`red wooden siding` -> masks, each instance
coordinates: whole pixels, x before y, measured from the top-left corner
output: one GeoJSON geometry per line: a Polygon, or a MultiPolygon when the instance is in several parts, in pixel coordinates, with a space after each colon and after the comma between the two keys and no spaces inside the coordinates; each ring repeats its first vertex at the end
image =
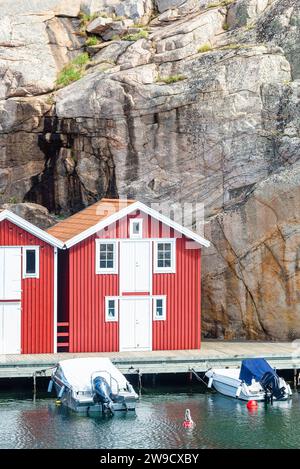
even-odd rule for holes
{"type": "Polygon", "coordinates": [[[70,290],[69,305],[70,303],[69,328],[70,352],[119,351],[118,328],[118,323],[114,322],[105,322],[105,296],[117,296],[119,288],[118,274],[95,274],[95,240],[98,235],[94,235],[71,248],[69,256],[70,262],[70,290]]]}
{"type": "MultiPolygon", "coordinates": [[[[72,247],[69,251],[69,294],[70,352],[119,351],[119,322],[105,322],[105,296],[119,296],[119,274],[95,274],[95,242],[96,238],[105,239],[129,238],[129,222],[125,218],[112,225],[72,247]]],[[[197,249],[187,249],[189,241],[173,230],[145,214],[139,212],[129,217],[143,218],[143,238],[171,238],[176,237],[176,273],[170,274],[153,274],[153,295],[167,295],[167,319],[162,321],[153,321],[153,350],[195,349],[200,347],[200,312],[201,296],[200,289],[201,277],[200,273],[201,251],[197,245],[197,249]]]]}
{"type": "Polygon", "coordinates": [[[30,278],[22,279],[21,322],[21,341],[22,353],[48,353],[53,352],[53,332],[54,324],[53,320],[54,300],[53,294],[54,288],[54,248],[38,238],[4,219],[0,224],[0,246],[40,246],[39,267],[39,278],[30,278]]]}
{"type": "Polygon", "coordinates": [[[201,330],[200,326],[201,292],[201,278],[200,273],[201,253],[201,249],[187,249],[186,245],[188,241],[186,238],[177,238],[176,243],[176,274],[157,273],[153,274],[153,295],[166,295],[167,307],[166,316],[166,320],[160,321],[153,321],[153,350],[200,349],[200,344],[201,330]]]}

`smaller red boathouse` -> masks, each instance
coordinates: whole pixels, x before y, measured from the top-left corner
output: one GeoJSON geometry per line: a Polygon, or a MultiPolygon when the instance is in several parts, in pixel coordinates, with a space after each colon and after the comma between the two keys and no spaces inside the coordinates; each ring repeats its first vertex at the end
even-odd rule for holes
{"type": "Polygon", "coordinates": [[[0,354],[39,353],[51,353],[56,352],[57,332],[57,256],[58,248],[62,248],[64,243],[56,239],[51,235],[31,224],[8,210],[3,210],[0,214],[0,354]]]}

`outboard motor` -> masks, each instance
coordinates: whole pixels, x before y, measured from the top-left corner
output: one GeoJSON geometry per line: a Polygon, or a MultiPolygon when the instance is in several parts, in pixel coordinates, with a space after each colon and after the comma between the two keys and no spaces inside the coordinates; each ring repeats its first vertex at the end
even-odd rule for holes
{"type": "Polygon", "coordinates": [[[101,403],[104,408],[108,409],[113,413],[114,413],[113,406],[113,394],[111,388],[104,377],[98,376],[93,379],[93,386],[94,394],[93,398],[94,402],[101,403]]]}
{"type": "Polygon", "coordinates": [[[282,400],[285,396],[285,389],[284,387],[280,387],[280,383],[278,375],[271,372],[266,372],[262,377],[260,381],[260,383],[262,387],[266,393],[266,396],[269,395],[271,399],[271,403],[273,401],[273,397],[275,397],[277,401],[278,400],[282,400]]]}

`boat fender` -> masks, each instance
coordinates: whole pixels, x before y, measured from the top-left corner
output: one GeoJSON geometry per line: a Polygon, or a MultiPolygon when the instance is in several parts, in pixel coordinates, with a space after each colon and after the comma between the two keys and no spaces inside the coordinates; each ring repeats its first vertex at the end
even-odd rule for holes
{"type": "Polygon", "coordinates": [[[236,394],[236,398],[239,398],[242,390],[242,385],[238,385],[240,386],[237,388],[236,394]]]}
{"type": "Polygon", "coordinates": [[[126,384],[127,391],[131,393],[135,392],[134,391],[133,387],[128,381],[126,384]]]}
{"type": "Polygon", "coordinates": [[[60,406],[61,404],[61,402],[58,398],[55,402],[56,406],[60,406]]]}
{"type": "Polygon", "coordinates": [[[185,414],[185,420],[183,422],[183,427],[186,428],[192,428],[194,425],[194,423],[191,417],[190,409],[186,409],[185,414]]]}
{"type": "Polygon", "coordinates": [[[207,387],[210,388],[212,387],[213,381],[213,377],[212,375],[209,379],[207,387]]]}
{"type": "Polygon", "coordinates": [[[58,397],[60,399],[62,397],[65,390],[65,386],[62,386],[59,392],[58,397]]]}
{"type": "Polygon", "coordinates": [[[257,401],[253,400],[250,400],[247,402],[247,406],[248,410],[252,409],[256,409],[258,406],[257,401]]]}
{"type": "Polygon", "coordinates": [[[53,381],[52,378],[49,382],[47,392],[50,393],[52,392],[53,386],[53,381]]]}

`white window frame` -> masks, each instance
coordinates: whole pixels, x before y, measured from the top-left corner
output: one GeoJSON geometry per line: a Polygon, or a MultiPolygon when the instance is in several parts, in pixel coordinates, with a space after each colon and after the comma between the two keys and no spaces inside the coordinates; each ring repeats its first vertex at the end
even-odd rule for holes
{"type": "Polygon", "coordinates": [[[133,239],[139,239],[143,238],[143,218],[131,218],[130,221],[130,238],[133,239]],[[133,233],[133,224],[137,222],[138,222],[140,226],[139,234],[133,233]]]}
{"type": "Polygon", "coordinates": [[[160,238],[162,239],[155,240],[154,243],[154,273],[176,273],[176,238],[164,239],[166,238],[160,238]],[[158,244],[161,243],[171,243],[171,267],[158,267],[157,262],[158,264],[158,244]]]}
{"type": "Polygon", "coordinates": [[[160,296],[154,296],[153,299],[153,320],[156,321],[166,320],[166,296],[164,295],[160,296]],[[156,301],[158,300],[162,300],[163,310],[163,316],[157,316],[156,313],[156,301]]]}
{"type": "Polygon", "coordinates": [[[23,278],[39,278],[39,266],[40,262],[39,257],[40,259],[39,252],[39,246],[26,246],[22,248],[22,275],[23,278]],[[30,250],[34,250],[35,252],[35,272],[34,274],[26,272],[26,263],[27,251],[29,251],[30,250]]]}
{"type": "Polygon", "coordinates": [[[118,243],[116,240],[102,239],[96,239],[96,255],[95,264],[96,274],[117,274],[118,272],[118,243]],[[101,268],[100,265],[100,245],[103,244],[113,244],[114,246],[114,254],[113,258],[114,262],[114,267],[112,268],[101,268]]]}
{"type": "Polygon", "coordinates": [[[118,297],[111,297],[107,296],[106,298],[105,296],[105,322],[118,322],[119,316],[119,302],[118,297]],[[113,318],[109,317],[108,313],[109,309],[109,301],[112,300],[115,302],[115,317],[113,318]]]}

